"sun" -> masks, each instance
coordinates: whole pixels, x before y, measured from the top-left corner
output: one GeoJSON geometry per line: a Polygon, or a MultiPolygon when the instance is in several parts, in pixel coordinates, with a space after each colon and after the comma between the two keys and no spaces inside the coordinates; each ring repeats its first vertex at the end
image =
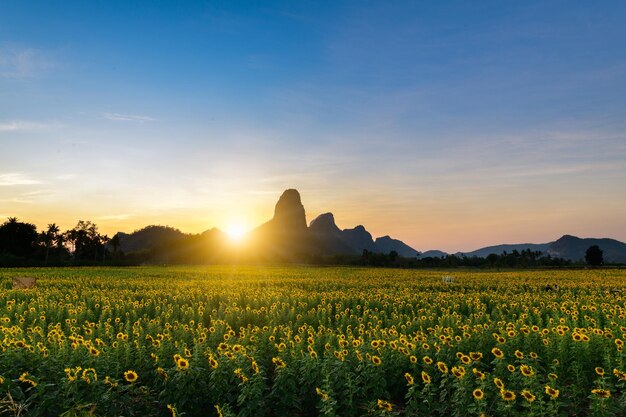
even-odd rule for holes
{"type": "Polygon", "coordinates": [[[242,241],[245,237],[247,233],[246,227],[241,224],[236,223],[229,225],[226,229],[226,234],[230,241],[237,243],[242,241]]]}

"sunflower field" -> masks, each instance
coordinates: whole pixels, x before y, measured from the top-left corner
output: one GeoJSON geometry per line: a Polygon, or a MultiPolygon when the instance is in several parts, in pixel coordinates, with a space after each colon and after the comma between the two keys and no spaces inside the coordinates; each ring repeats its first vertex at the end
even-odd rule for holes
{"type": "Polygon", "coordinates": [[[626,408],[626,367],[623,349],[626,331],[626,270],[588,270],[480,272],[344,268],[217,266],[203,267],[72,268],[0,270],[0,415],[27,416],[223,416],[604,416],[623,415],[626,408]],[[12,289],[12,279],[25,276],[38,278],[36,288],[12,289]]]}

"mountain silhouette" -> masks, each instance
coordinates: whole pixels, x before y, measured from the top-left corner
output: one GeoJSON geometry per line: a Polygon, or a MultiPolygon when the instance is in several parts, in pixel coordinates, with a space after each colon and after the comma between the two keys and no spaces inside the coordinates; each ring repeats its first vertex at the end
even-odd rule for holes
{"type": "Polygon", "coordinates": [[[581,238],[569,235],[564,235],[556,241],[551,243],[546,252],[553,257],[559,257],[576,261],[580,260],[584,260],[586,251],[591,245],[598,245],[603,252],[604,261],[610,263],[626,263],[626,244],[617,240],[606,238],[581,238]]]}
{"type": "MultiPolygon", "coordinates": [[[[395,250],[399,256],[408,258],[445,257],[447,253],[435,250],[427,251],[422,254],[403,242],[386,235],[374,239],[363,225],[345,229],[338,228],[333,214],[329,212],[319,215],[307,225],[306,212],[299,192],[295,189],[286,189],[276,203],[273,218],[249,233],[245,244],[237,247],[230,244],[224,233],[215,228],[198,235],[186,234],[177,229],[164,226],[150,226],[129,234],[118,232],[120,251],[127,253],[144,253],[152,251],[159,254],[158,258],[166,262],[185,252],[192,252],[194,260],[216,260],[235,256],[241,260],[278,261],[296,261],[308,259],[312,256],[347,255],[360,256],[364,251],[387,254],[395,250]]],[[[506,252],[529,250],[558,258],[574,261],[584,260],[586,249],[597,244],[604,253],[604,261],[610,263],[626,263],[626,244],[613,239],[581,238],[565,234],[556,241],[538,244],[532,243],[494,245],[455,255],[486,258],[490,253],[500,255],[506,252]]]]}
{"type": "Polygon", "coordinates": [[[174,228],[159,226],[150,226],[130,234],[118,233],[121,252],[138,252],[157,251],[163,260],[172,259],[168,252],[177,252],[176,243],[185,246],[185,250],[193,250],[197,255],[194,259],[200,256],[201,250],[210,248],[212,252],[226,253],[231,257],[235,251],[239,259],[266,261],[297,261],[312,256],[345,255],[361,255],[364,250],[374,253],[388,253],[395,250],[402,257],[415,257],[418,252],[399,240],[384,236],[375,240],[363,225],[343,230],[338,227],[333,214],[329,212],[320,215],[307,226],[306,213],[300,194],[296,189],[288,189],[283,192],[275,206],[273,218],[248,233],[245,244],[236,248],[229,244],[223,233],[216,228],[199,235],[187,235],[174,228]]]}
{"type": "Polygon", "coordinates": [[[419,252],[414,249],[403,242],[399,240],[391,238],[390,236],[384,236],[376,239],[375,244],[379,250],[383,253],[389,253],[393,251],[397,252],[399,256],[409,258],[418,256],[419,252]]]}
{"type": "MultiPolygon", "coordinates": [[[[582,238],[570,235],[565,235],[555,241],[546,243],[503,244],[485,247],[468,252],[459,252],[455,255],[470,257],[480,257],[484,258],[491,254],[501,255],[504,253],[510,253],[515,250],[519,252],[526,250],[530,250],[534,252],[540,252],[544,255],[549,255],[554,258],[560,258],[571,261],[584,261],[586,251],[591,245],[598,245],[603,252],[603,256],[605,263],[626,263],[626,243],[621,242],[614,239],[604,238],[582,238]]],[[[430,256],[445,257],[448,253],[436,250],[428,250],[418,257],[423,258],[430,256]]]]}

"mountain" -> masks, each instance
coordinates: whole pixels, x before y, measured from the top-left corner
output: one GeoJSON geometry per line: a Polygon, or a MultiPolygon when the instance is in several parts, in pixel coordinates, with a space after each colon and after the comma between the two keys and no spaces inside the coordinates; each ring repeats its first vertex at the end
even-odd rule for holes
{"type": "Polygon", "coordinates": [[[336,224],[333,214],[329,212],[320,215],[307,226],[306,213],[300,194],[296,189],[286,189],[276,203],[273,218],[250,232],[244,244],[238,247],[231,246],[224,234],[218,229],[212,229],[198,235],[186,234],[177,229],[161,226],[149,226],[131,234],[117,233],[120,244],[119,250],[127,254],[136,253],[152,253],[163,261],[186,258],[195,260],[237,256],[237,259],[261,260],[300,260],[312,255],[360,255],[366,250],[375,253],[388,253],[395,250],[402,257],[416,257],[417,251],[400,241],[387,236],[374,239],[364,226],[360,225],[350,229],[340,229],[336,224]]]}
{"type": "Polygon", "coordinates": [[[479,257],[486,258],[488,255],[493,254],[500,255],[504,252],[510,253],[516,250],[520,252],[524,250],[530,250],[534,252],[539,252],[546,253],[551,243],[539,244],[525,243],[523,244],[504,244],[486,247],[482,248],[469,252],[462,253],[462,255],[469,257],[479,257]]]}
{"type": "Polygon", "coordinates": [[[584,260],[586,251],[590,246],[597,245],[603,252],[604,263],[626,263],[626,244],[617,240],[606,238],[581,238],[569,235],[564,235],[556,241],[551,243],[546,252],[553,257],[559,257],[576,261],[580,260],[584,260]]]}
{"type": "Polygon", "coordinates": [[[362,253],[360,252],[344,240],[343,231],[337,227],[332,213],[325,213],[320,215],[309,224],[309,231],[313,238],[319,253],[334,254],[350,254],[354,255],[362,253]]]}
{"type": "MultiPolygon", "coordinates": [[[[560,258],[572,261],[584,261],[586,251],[590,246],[595,245],[599,246],[603,253],[605,263],[626,263],[626,243],[621,242],[614,239],[604,238],[581,238],[569,235],[564,235],[556,241],[538,244],[529,243],[517,244],[504,244],[485,247],[469,252],[460,252],[455,255],[470,257],[480,257],[485,258],[491,254],[502,255],[503,252],[512,253],[515,249],[519,252],[526,250],[540,252],[544,255],[549,255],[554,258],[560,258]]],[[[419,257],[421,259],[428,257],[444,257],[448,255],[447,253],[435,250],[431,250],[422,253],[419,257]]]]}
{"type": "Polygon", "coordinates": [[[350,229],[344,229],[342,232],[342,240],[347,243],[350,247],[354,248],[358,253],[362,253],[364,249],[372,252],[379,253],[380,249],[376,245],[373,239],[371,234],[366,230],[364,226],[359,225],[354,228],[350,229]]]}
{"type": "Polygon", "coordinates": [[[253,230],[247,238],[247,247],[257,254],[256,258],[260,260],[296,260],[315,252],[315,244],[307,227],[305,210],[298,191],[294,189],[288,189],[283,192],[275,206],[274,215],[272,219],[253,230]]]}
{"type": "Polygon", "coordinates": [[[294,189],[288,189],[281,195],[275,207],[274,217],[270,222],[275,227],[283,232],[296,233],[304,233],[307,229],[306,216],[304,207],[301,201],[301,197],[298,191],[294,189]]]}
{"type": "Polygon", "coordinates": [[[326,254],[347,254],[358,255],[362,254],[364,250],[375,253],[389,253],[395,250],[401,257],[416,257],[418,252],[400,240],[394,239],[389,236],[378,237],[375,241],[371,234],[361,225],[354,228],[341,230],[336,224],[332,213],[325,213],[320,215],[310,223],[309,230],[312,235],[326,254]]]}
{"type": "Polygon", "coordinates": [[[403,242],[399,240],[394,239],[387,235],[382,237],[377,238],[374,242],[379,251],[385,253],[389,253],[393,251],[397,252],[399,256],[404,257],[417,257],[420,253],[403,242]]]}
{"type": "Polygon", "coordinates": [[[429,250],[422,253],[417,258],[422,259],[430,257],[435,258],[444,258],[449,255],[448,254],[448,253],[438,250],[429,250]]]}
{"type": "Polygon", "coordinates": [[[183,239],[188,236],[179,230],[171,227],[151,225],[130,234],[119,232],[117,234],[120,243],[119,250],[126,253],[146,251],[154,249],[159,245],[172,243],[183,239]]]}

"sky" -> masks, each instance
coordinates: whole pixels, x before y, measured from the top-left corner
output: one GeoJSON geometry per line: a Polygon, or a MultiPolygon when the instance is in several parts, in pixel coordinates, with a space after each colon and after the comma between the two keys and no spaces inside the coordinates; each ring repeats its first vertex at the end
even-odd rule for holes
{"type": "Polygon", "coordinates": [[[565,234],[626,240],[626,2],[618,1],[410,1],[193,1],[63,1],[1,0],[0,5],[0,221],[13,216],[43,228],[53,221],[66,230],[81,220],[93,220],[103,233],[129,232],[151,224],[169,225],[190,233],[237,226],[249,229],[271,218],[277,199],[286,188],[299,189],[309,221],[330,210],[341,229],[363,224],[374,236],[391,235],[420,250],[466,251],[497,243],[550,242],[565,234]]]}

